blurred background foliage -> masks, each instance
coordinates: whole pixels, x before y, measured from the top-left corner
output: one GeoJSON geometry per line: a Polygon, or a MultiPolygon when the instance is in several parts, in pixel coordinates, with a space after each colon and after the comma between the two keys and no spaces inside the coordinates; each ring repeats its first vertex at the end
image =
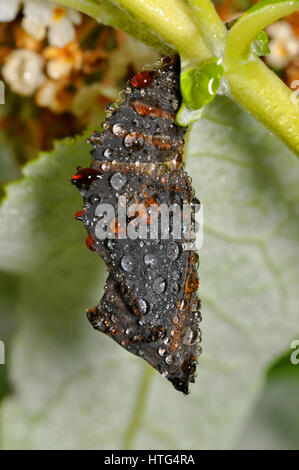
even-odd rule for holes
{"type": "MultiPolygon", "coordinates": [[[[77,139],[54,144],[57,140],[79,134],[100,124],[105,115],[105,105],[116,99],[128,79],[147,64],[154,63],[159,56],[156,52],[113,28],[101,25],[84,15],[68,17],[70,37],[64,45],[58,32],[46,33],[36,29],[30,19],[30,10],[19,10],[9,18],[0,18],[0,76],[5,84],[5,105],[0,105],[0,196],[2,200],[0,235],[0,339],[6,342],[6,365],[0,365],[0,437],[3,448],[195,448],[296,449],[299,444],[299,368],[290,363],[290,342],[299,337],[298,310],[298,277],[296,261],[298,253],[298,164],[286,149],[237,107],[221,99],[211,106],[203,120],[194,126],[188,143],[187,162],[194,183],[206,209],[207,231],[201,257],[200,272],[202,279],[204,353],[199,362],[199,377],[188,398],[179,397],[158,375],[148,378],[140,359],[132,357],[92,331],[84,318],[84,309],[96,304],[106,276],[101,261],[85,249],[83,232],[70,217],[81,205],[80,199],[67,180],[77,165],[88,166],[87,132],[77,139]],[[31,74],[30,87],[24,77],[13,73],[21,67],[31,74]],[[224,204],[230,207],[227,221],[221,214],[224,204]],[[264,243],[262,256],[256,248],[255,243],[264,243]],[[255,223],[260,226],[254,234],[255,223]],[[187,418],[193,416],[191,426],[187,418]]],[[[265,59],[289,86],[299,78],[299,17],[296,13],[269,28],[271,54],[265,59]]],[[[230,22],[252,3],[244,0],[218,0],[215,4],[224,22],[230,22]]]]}

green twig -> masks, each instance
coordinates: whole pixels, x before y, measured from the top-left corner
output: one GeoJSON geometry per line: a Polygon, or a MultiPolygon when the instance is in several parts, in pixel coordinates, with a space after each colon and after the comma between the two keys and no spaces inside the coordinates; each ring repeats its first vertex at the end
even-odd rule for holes
{"type": "Polygon", "coordinates": [[[226,70],[225,75],[232,95],[261,122],[284,141],[299,156],[299,105],[293,102],[291,98],[292,92],[268,67],[253,54],[249,54],[250,44],[257,34],[267,26],[282,17],[299,9],[299,0],[292,1],[280,0],[262,0],[246,12],[237,22],[230,31],[227,37],[224,64],[226,70]]]}
{"type": "Polygon", "coordinates": [[[127,11],[121,8],[109,0],[59,0],[59,4],[65,7],[70,7],[78,10],[92,17],[102,24],[110,25],[120,29],[148,45],[155,48],[161,52],[167,54],[172,54],[176,51],[173,46],[166,44],[158,34],[150,30],[127,11]]]}
{"type": "Polygon", "coordinates": [[[228,92],[247,110],[281,139],[299,155],[299,106],[291,97],[291,92],[271,70],[255,57],[243,58],[242,53],[256,32],[281,16],[299,8],[299,0],[262,0],[241,18],[228,35],[224,29],[210,0],[188,0],[189,4],[184,0],[104,0],[59,0],[62,5],[78,8],[105,23],[122,29],[132,35],[160,49],[176,50],[181,54],[184,66],[196,65],[212,56],[211,50],[221,54],[226,49],[224,60],[225,72],[224,76],[228,87],[228,92]]]}
{"type": "Polygon", "coordinates": [[[224,51],[224,47],[227,31],[222,21],[216,11],[213,3],[209,0],[187,0],[194,13],[201,29],[209,44],[216,56],[223,56],[224,51]]]}
{"type": "Polygon", "coordinates": [[[227,37],[226,44],[225,61],[228,67],[239,64],[244,58],[242,55],[248,48],[250,44],[259,32],[280,18],[289,14],[299,9],[299,0],[283,0],[279,1],[275,0],[262,0],[251,8],[243,15],[239,19],[230,31],[227,37]]]}
{"type": "Polygon", "coordinates": [[[232,96],[255,117],[282,140],[299,156],[299,105],[294,103],[291,98],[292,92],[262,61],[258,60],[240,65],[237,70],[231,70],[225,74],[232,96]]]}
{"type": "Polygon", "coordinates": [[[154,31],[165,41],[169,44],[173,45],[176,49],[183,57],[187,56],[198,61],[203,61],[213,56],[212,52],[208,47],[201,31],[194,20],[192,13],[184,1],[180,0],[121,0],[116,0],[116,3],[129,12],[145,24],[149,29],[154,31]]]}

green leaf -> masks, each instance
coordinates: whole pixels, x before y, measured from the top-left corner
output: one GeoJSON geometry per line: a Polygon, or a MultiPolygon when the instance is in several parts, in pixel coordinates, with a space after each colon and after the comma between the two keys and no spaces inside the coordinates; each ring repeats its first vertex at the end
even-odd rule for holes
{"type": "Polygon", "coordinates": [[[194,110],[190,108],[184,103],[182,103],[180,108],[176,116],[176,122],[179,126],[184,127],[185,127],[192,123],[197,121],[198,120],[202,117],[203,109],[194,110]]]}
{"type": "MultiPolygon", "coordinates": [[[[3,128],[0,133],[0,191],[2,185],[20,176],[20,172],[19,167],[15,146],[15,137],[9,135],[3,128]]],[[[0,104],[0,119],[4,121],[11,111],[10,102],[5,104],[0,104]]]]}
{"type": "MultiPolygon", "coordinates": [[[[2,356],[1,354],[0,369],[0,404],[1,406],[1,401],[11,390],[9,379],[9,372],[7,362],[9,362],[10,342],[12,332],[14,327],[16,306],[18,299],[18,280],[16,276],[0,272],[0,341],[4,343],[4,357],[6,363],[2,364],[2,356]]],[[[2,428],[0,425],[0,445],[1,441],[2,428]]]]}
{"type": "Polygon", "coordinates": [[[183,100],[182,104],[177,114],[176,119],[177,124],[183,127],[188,125],[196,121],[201,118],[204,106],[211,102],[215,97],[219,87],[221,78],[224,72],[221,62],[218,57],[214,57],[202,63],[197,67],[187,69],[182,72],[180,77],[181,89],[183,100]]]}
{"type": "Polygon", "coordinates": [[[215,57],[206,61],[198,67],[190,68],[182,72],[181,77],[181,91],[184,103],[192,109],[194,110],[198,110],[202,108],[207,104],[213,100],[220,85],[220,80],[223,75],[223,68],[220,62],[219,58],[215,57]]]}
{"type": "Polygon", "coordinates": [[[255,55],[259,57],[264,56],[270,53],[271,52],[269,46],[269,38],[266,32],[264,31],[260,31],[257,35],[252,44],[251,45],[252,50],[255,55]]]}
{"type": "Polygon", "coordinates": [[[286,357],[270,373],[263,392],[256,403],[252,412],[243,429],[239,440],[238,447],[242,449],[256,450],[260,449],[265,450],[298,450],[299,444],[298,428],[299,422],[298,412],[299,406],[299,367],[290,363],[290,350],[286,357]]]}
{"type": "Polygon", "coordinates": [[[0,186],[20,176],[20,172],[19,167],[12,143],[3,131],[0,135],[0,186]]]}
{"type": "Polygon", "coordinates": [[[199,360],[197,380],[188,397],[181,396],[157,372],[145,373],[144,362],[123,350],[111,340],[93,330],[85,318],[85,309],[96,304],[100,297],[106,274],[102,261],[84,246],[85,230],[73,220],[73,213],[81,207],[81,198],[67,180],[77,164],[88,165],[89,157],[85,137],[58,143],[51,154],[45,154],[25,168],[23,182],[8,186],[8,194],[0,212],[0,268],[19,274],[21,286],[17,309],[18,319],[8,366],[15,394],[3,400],[1,413],[4,448],[22,449],[59,448],[74,449],[95,448],[118,449],[124,445],[136,448],[161,448],[184,449],[231,448],[237,445],[240,432],[261,389],[267,368],[298,336],[298,243],[299,165],[293,155],[241,109],[224,98],[217,98],[207,107],[202,119],[194,125],[188,140],[186,156],[188,169],[204,207],[204,245],[200,252],[201,296],[203,300],[203,353],[199,360]]]}

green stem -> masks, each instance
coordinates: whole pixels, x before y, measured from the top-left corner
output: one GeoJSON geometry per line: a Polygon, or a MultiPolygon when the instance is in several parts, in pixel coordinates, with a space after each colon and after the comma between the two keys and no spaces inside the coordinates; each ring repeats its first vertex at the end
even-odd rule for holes
{"type": "Polygon", "coordinates": [[[63,1],[59,1],[59,4],[63,6],[73,8],[78,10],[96,19],[100,18],[101,16],[101,5],[100,5],[93,0],[61,0],[63,1]]]}
{"type": "Polygon", "coordinates": [[[212,57],[213,54],[207,45],[201,32],[193,18],[192,12],[183,0],[138,0],[60,0],[59,3],[64,6],[77,9],[95,18],[105,24],[110,24],[123,30],[135,37],[153,45],[156,43],[161,43],[157,48],[161,50],[161,44],[170,51],[171,50],[179,52],[181,56],[186,57],[197,63],[212,57]],[[146,37],[148,34],[150,38],[146,37]]]}
{"type": "Polygon", "coordinates": [[[153,372],[153,368],[148,365],[145,365],[143,375],[138,393],[137,399],[133,413],[132,418],[124,437],[123,449],[131,449],[133,440],[140,426],[142,419],[144,409],[149,387],[150,380],[153,372]]]}
{"type": "Polygon", "coordinates": [[[291,95],[292,93],[286,85],[261,61],[257,59],[243,64],[239,64],[237,68],[229,71],[225,74],[232,96],[271,131],[278,136],[299,156],[299,106],[291,101],[291,95]]]}
{"type": "Polygon", "coordinates": [[[144,26],[141,22],[136,20],[129,12],[122,9],[118,6],[114,4],[109,0],[59,0],[59,4],[62,6],[76,9],[95,19],[100,23],[113,26],[121,30],[165,54],[172,55],[175,51],[175,47],[165,43],[155,32],[150,30],[144,26]]]}
{"type": "Polygon", "coordinates": [[[292,92],[266,65],[252,54],[248,54],[251,42],[260,31],[280,18],[299,9],[299,0],[292,1],[280,0],[262,0],[243,15],[232,28],[227,36],[224,62],[225,74],[231,93],[248,111],[280,138],[293,150],[299,155],[299,106],[291,101],[292,92]]]}
{"type": "Polygon", "coordinates": [[[216,56],[220,57],[223,56],[224,51],[224,47],[227,31],[223,23],[215,9],[213,3],[209,0],[187,0],[190,6],[194,12],[198,23],[208,43],[214,52],[216,56]]]}
{"type": "Polygon", "coordinates": [[[116,3],[128,11],[141,21],[151,30],[157,32],[162,39],[175,47],[178,52],[184,57],[191,56],[198,61],[206,60],[213,55],[206,44],[202,34],[196,23],[193,19],[192,13],[187,5],[181,0],[122,0],[116,0],[116,3]]]}
{"type": "Polygon", "coordinates": [[[288,1],[284,0],[279,1],[277,0],[262,0],[246,12],[237,22],[230,31],[227,37],[226,44],[225,62],[228,67],[236,65],[243,59],[242,55],[249,47],[251,43],[259,32],[280,18],[289,14],[299,9],[299,0],[292,0],[288,1]]]}

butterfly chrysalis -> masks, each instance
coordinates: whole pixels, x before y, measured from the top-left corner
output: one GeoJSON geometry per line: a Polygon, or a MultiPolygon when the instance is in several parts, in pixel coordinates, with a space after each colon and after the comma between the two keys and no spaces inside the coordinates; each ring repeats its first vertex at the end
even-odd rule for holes
{"type": "Polygon", "coordinates": [[[200,339],[199,325],[200,319],[200,302],[196,294],[199,284],[197,272],[198,264],[198,254],[192,247],[193,238],[187,237],[184,231],[183,215],[183,207],[191,207],[191,225],[194,221],[193,209],[199,204],[183,165],[183,148],[186,129],[176,124],[175,117],[181,103],[180,84],[180,62],[177,56],[173,58],[164,58],[154,70],[140,72],[129,82],[121,102],[108,106],[106,120],[103,124],[101,132],[95,131],[89,141],[92,146],[92,162],[89,168],[84,169],[79,167],[71,182],[78,187],[83,197],[85,207],[74,215],[85,225],[88,235],[86,241],[87,246],[103,258],[107,266],[108,276],[103,297],[97,306],[88,310],[87,317],[95,329],[108,335],[128,351],[143,358],[171,382],[177,390],[189,394],[189,382],[194,382],[200,339]]]}

